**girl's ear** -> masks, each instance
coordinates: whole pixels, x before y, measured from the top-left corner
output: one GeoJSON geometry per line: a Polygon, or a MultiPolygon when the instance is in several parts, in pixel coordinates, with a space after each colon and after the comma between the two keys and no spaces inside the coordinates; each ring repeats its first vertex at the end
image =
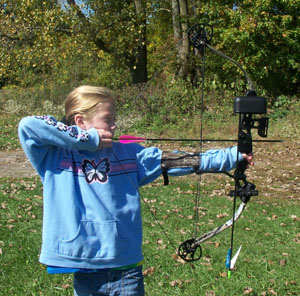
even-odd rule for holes
{"type": "Polygon", "coordinates": [[[77,114],[76,116],[75,114],[74,120],[76,125],[80,128],[84,130],[86,129],[84,116],[79,114],[77,114]]]}

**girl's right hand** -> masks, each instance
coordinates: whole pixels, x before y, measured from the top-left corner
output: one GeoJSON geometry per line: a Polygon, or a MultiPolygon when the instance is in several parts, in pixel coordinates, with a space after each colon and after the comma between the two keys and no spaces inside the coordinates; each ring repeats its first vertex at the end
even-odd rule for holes
{"type": "Polygon", "coordinates": [[[112,147],[113,137],[113,133],[110,132],[102,129],[97,129],[100,141],[99,144],[98,149],[100,150],[106,148],[110,148],[112,147]]]}

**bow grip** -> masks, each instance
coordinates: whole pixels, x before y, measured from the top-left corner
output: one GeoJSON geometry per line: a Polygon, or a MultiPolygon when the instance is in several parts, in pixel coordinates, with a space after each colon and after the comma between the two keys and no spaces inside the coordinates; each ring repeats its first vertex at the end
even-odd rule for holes
{"type": "Polygon", "coordinates": [[[238,150],[239,152],[248,154],[252,152],[252,137],[250,131],[249,133],[245,133],[245,132],[241,130],[239,133],[238,140],[238,150]]]}
{"type": "MultiPolygon", "coordinates": [[[[252,138],[250,133],[246,133],[242,131],[240,131],[238,141],[238,150],[240,153],[244,153],[248,154],[252,152],[252,138]]],[[[248,165],[248,163],[244,158],[241,162],[240,160],[239,163],[237,165],[237,170],[236,174],[239,176],[243,176],[246,169],[248,165]]]]}

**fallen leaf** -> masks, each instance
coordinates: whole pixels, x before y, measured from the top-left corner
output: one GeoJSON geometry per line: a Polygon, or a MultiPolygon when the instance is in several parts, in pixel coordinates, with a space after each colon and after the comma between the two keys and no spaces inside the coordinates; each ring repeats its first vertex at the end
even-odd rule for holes
{"type": "Polygon", "coordinates": [[[67,289],[71,287],[71,285],[69,284],[63,284],[62,287],[63,289],[67,289]]]}
{"type": "Polygon", "coordinates": [[[178,286],[179,287],[183,286],[182,285],[182,281],[178,279],[177,280],[171,281],[170,284],[172,287],[178,286]]]}
{"type": "Polygon", "coordinates": [[[143,270],[143,274],[144,276],[153,275],[155,271],[155,268],[153,267],[149,267],[143,270]]]}
{"type": "Polygon", "coordinates": [[[163,240],[161,239],[157,239],[157,243],[160,245],[164,244],[163,243],[163,240]]]}
{"type": "Polygon", "coordinates": [[[277,294],[272,288],[268,288],[268,292],[273,295],[277,295],[277,294]]]}
{"type": "Polygon", "coordinates": [[[217,214],[216,217],[220,219],[224,217],[226,217],[230,215],[227,213],[219,213],[221,214],[217,214]]]}
{"type": "Polygon", "coordinates": [[[182,264],[186,264],[187,262],[180,257],[180,256],[176,254],[172,254],[173,259],[177,262],[182,264]]]}
{"type": "Polygon", "coordinates": [[[214,244],[215,248],[217,248],[221,245],[219,244],[221,243],[217,242],[214,244]]]}
{"type": "Polygon", "coordinates": [[[294,239],[294,240],[296,243],[300,243],[300,233],[298,233],[294,239]]]}
{"type": "Polygon", "coordinates": [[[286,260],[282,259],[284,260],[280,260],[280,266],[282,267],[286,265],[286,260]]]}
{"type": "Polygon", "coordinates": [[[253,288],[247,287],[245,288],[244,289],[244,293],[242,294],[246,295],[249,294],[253,292],[253,288]]]}
{"type": "Polygon", "coordinates": [[[295,221],[300,221],[300,217],[298,217],[295,215],[291,215],[292,220],[295,221]]]}

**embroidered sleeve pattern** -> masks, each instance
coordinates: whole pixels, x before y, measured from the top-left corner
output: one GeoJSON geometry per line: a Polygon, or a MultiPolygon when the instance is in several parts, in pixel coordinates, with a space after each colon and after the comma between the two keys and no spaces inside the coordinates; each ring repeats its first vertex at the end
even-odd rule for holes
{"type": "Polygon", "coordinates": [[[87,132],[83,131],[79,134],[78,129],[76,126],[68,126],[63,123],[57,121],[54,117],[50,116],[42,115],[44,116],[34,116],[38,119],[45,121],[45,123],[54,127],[58,127],[57,128],[59,131],[69,133],[69,136],[74,138],[78,139],[83,142],[88,142],[89,138],[89,134],[87,132]]]}

